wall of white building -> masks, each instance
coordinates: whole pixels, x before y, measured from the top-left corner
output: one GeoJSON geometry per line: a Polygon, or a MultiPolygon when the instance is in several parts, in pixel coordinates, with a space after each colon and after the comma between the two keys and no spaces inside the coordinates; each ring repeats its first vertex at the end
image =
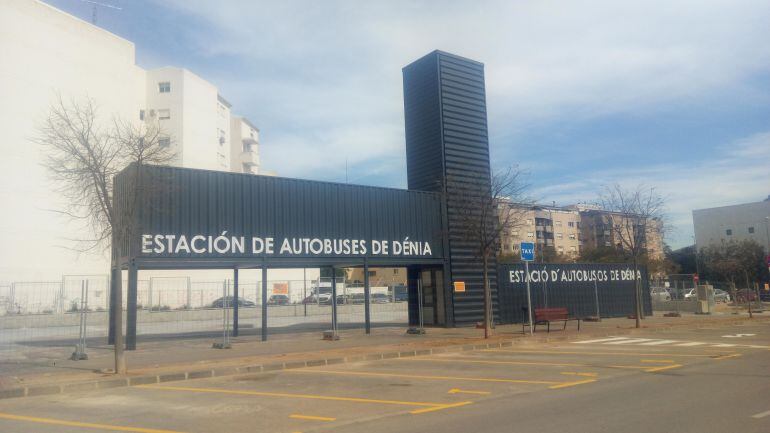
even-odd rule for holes
{"type": "Polygon", "coordinates": [[[705,247],[733,241],[753,240],[767,250],[770,242],[770,222],[766,218],[770,217],[770,197],[765,201],[713,208],[693,210],[693,221],[696,240],[696,246],[698,250],[705,247]]]}
{"type": "Polygon", "coordinates": [[[242,117],[238,116],[231,116],[231,125],[230,129],[231,137],[230,149],[231,159],[231,171],[244,173],[259,174],[259,154],[258,150],[259,136],[259,130],[242,117]]]}
{"type": "Polygon", "coordinates": [[[36,129],[60,94],[66,102],[92,99],[97,107],[100,124],[106,126],[116,117],[139,124],[141,109],[147,117],[151,110],[169,110],[169,119],[157,120],[179,151],[175,164],[186,167],[216,170],[229,170],[231,161],[230,108],[213,84],[182,68],[166,67],[147,71],[135,65],[135,48],[133,43],[89,23],[36,0],[2,0],[0,4],[0,127],[4,134],[0,144],[0,225],[0,282],[15,280],[58,280],[62,274],[104,274],[108,267],[107,254],[79,254],[67,248],[72,246],[71,239],[89,237],[88,228],[50,211],[63,208],[61,199],[40,164],[46,150],[33,141],[36,129]],[[161,94],[157,84],[162,81],[171,82],[171,92],[161,94]]]}
{"type": "Polygon", "coordinates": [[[102,123],[110,122],[113,116],[136,120],[144,99],[145,73],[135,65],[133,44],[106,31],[55,9],[43,3],[27,0],[3,0],[0,4],[0,129],[4,132],[0,145],[0,221],[0,280],[11,278],[39,279],[72,272],[105,272],[106,258],[84,257],[62,247],[71,244],[67,239],[83,233],[82,228],[48,210],[60,208],[61,203],[39,162],[46,151],[33,141],[36,125],[46,116],[47,108],[56,101],[59,94],[65,101],[89,98],[95,100],[102,123]]]}

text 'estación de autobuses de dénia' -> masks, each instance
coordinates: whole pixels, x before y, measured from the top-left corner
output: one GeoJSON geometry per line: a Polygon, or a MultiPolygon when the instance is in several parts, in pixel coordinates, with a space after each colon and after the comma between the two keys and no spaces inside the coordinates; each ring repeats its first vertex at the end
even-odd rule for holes
{"type": "Polygon", "coordinates": [[[141,235],[141,253],[147,255],[190,254],[255,255],[302,256],[312,255],[359,256],[418,256],[429,257],[433,255],[429,242],[411,240],[408,236],[400,240],[305,238],[288,238],[232,236],[225,231],[217,235],[205,235],[147,234],[141,235]]]}

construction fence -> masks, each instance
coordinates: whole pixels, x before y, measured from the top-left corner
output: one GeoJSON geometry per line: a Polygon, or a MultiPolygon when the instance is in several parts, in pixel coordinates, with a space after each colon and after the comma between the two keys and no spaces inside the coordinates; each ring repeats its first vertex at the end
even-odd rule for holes
{"type": "MultiPolygon", "coordinates": [[[[0,286],[0,360],[15,359],[28,347],[65,347],[69,349],[86,340],[104,345],[108,331],[110,288],[108,275],[64,276],[60,281],[38,282],[16,282],[0,286]]],[[[233,280],[197,281],[187,277],[155,277],[137,281],[137,341],[169,338],[217,337],[233,333],[235,286],[233,280]]],[[[320,331],[332,328],[332,283],[330,278],[319,278],[312,280],[267,280],[267,326],[271,334],[320,331]]],[[[369,301],[371,326],[408,326],[406,286],[388,286],[372,278],[369,301]]],[[[365,300],[363,287],[359,284],[350,284],[340,277],[336,281],[337,327],[341,329],[363,329],[365,325],[365,300]]],[[[257,280],[241,280],[238,284],[238,324],[240,336],[260,335],[262,326],[262,282],[257,280]]],[[[123,309],[127,307],[127,282],[123,280],[123,309]]]]}

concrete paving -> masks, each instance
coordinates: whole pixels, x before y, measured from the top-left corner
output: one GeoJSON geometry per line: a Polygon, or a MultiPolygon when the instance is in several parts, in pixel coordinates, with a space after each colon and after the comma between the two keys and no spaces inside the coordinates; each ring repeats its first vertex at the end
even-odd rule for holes
{"type": "Polygon", "coordinates": [[[67,394],[0,400],[0,431],[8,433],[106,431],[161,432],[367,432],[372,433],[400,431],[485,432],[533,431],[554,432],[770,432],[770,325],[765,320],[728,325],[710,322],[704,327],[689,326],[598,337],[585,332],[576,339],[553,342],[536,342],[470,351],[447,347],[443,353],[315,366],[254,374],[246,374],[67,394]]]}
{"type": "MultiPolygon", "coordinates": [[[[174,335],[143,337],[136,351],[127,352],[127,362],[131,375],[180,373],[205,368],[251,365],[285,360],[316,359],[323,355],[327,357],[336,357],[370,353],[399,351],[427,347],[482,343],[480,330],[469,328],[431,328],[424,336],[405,335],[405,325],[378,323],[373,327],[371,336],[364,334],[362,327],[355,324],[343,328],[340,340],[332,342],[321,340],[321,328],[309,331],[298,328],[289,333],[272,330],[268,342],[261,342],[257,333],[247,329],[242,336],[233,339],[232,350],[212,350],[212,343],[221,340],[221,334],[209,333],[183,336],[174,335]]],[[[0,359],[0,390],[17,387],[109,379],[108,371],[113,365],[112,348],[104,344],[104,339],[90,341],[88,361],[72,361],[68,359],[73,349],[70,345],[27,346],[23,355],[16,359],[0,359]]],[[[658,314],[643,321],[644,329],[656,331],[679,326],[704,326],[745,319],[746,315],[727,314],[707,316],[690,315],[679,318],[670,318],[658,314]]],[[[635,332],[632,319],[618,318],[595,323],[583,323],[580,334],[576,332],[574,322],[565,332],[559,331],[548,334],[539,329],[536,338],[577,338],[584,335],[605,335],[612,332],[635,332]]],[[[529,337],[523,336],[519,325],[497,327],[493,341],[522,341],[529,337]]]]}

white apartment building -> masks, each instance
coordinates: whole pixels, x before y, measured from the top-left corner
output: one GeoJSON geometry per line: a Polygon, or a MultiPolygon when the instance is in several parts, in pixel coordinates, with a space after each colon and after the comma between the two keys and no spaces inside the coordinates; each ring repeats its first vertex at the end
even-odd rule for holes
{"type": "Polygon", "coordinates": [[[230,104],[220,95],[216,86],[184,68],[164,67],[148,71],[136,65],[134,43],[37,0],[5,0],[0,3],[0,127],[2,131],[0,167],[0,233],[4,246],[0,251],[0,281],[14,279],[39,279],[66,273],[105,273],[106,260],[77,260],[78,254],[63,248],[71,238],[80,236],[84,229],[48,210],[63,208],[40,163],[46,150],[34,141],[37,126],[45,118],[50,106],[60,97],[66,102],[91,99],[97,108],[98,127],[106,128],[115,117],[134,122],[158,120],[169,144],[176,150],[176,165],[192,168],[252,173],[259,173],[258,131],[248,120],[232,115],[230,104]]]}
{"type": "Polygon", "coordinates": [[[734,241],[753,240],[764,248],[766,253],[770,255],[770,195],[764,201],[712,208],[693,210],[693,223],[697,250],[710,246],[734,241]]]}
{"type": "Polygon", "coordinates": [[[260,164],[258,148],[259,140],[259,130],[245,118],[238,116],[230,116],[230,163],[231,171],[237,171],[240,166],[240,172],[247,173],[258,174],[260,164]]]}

